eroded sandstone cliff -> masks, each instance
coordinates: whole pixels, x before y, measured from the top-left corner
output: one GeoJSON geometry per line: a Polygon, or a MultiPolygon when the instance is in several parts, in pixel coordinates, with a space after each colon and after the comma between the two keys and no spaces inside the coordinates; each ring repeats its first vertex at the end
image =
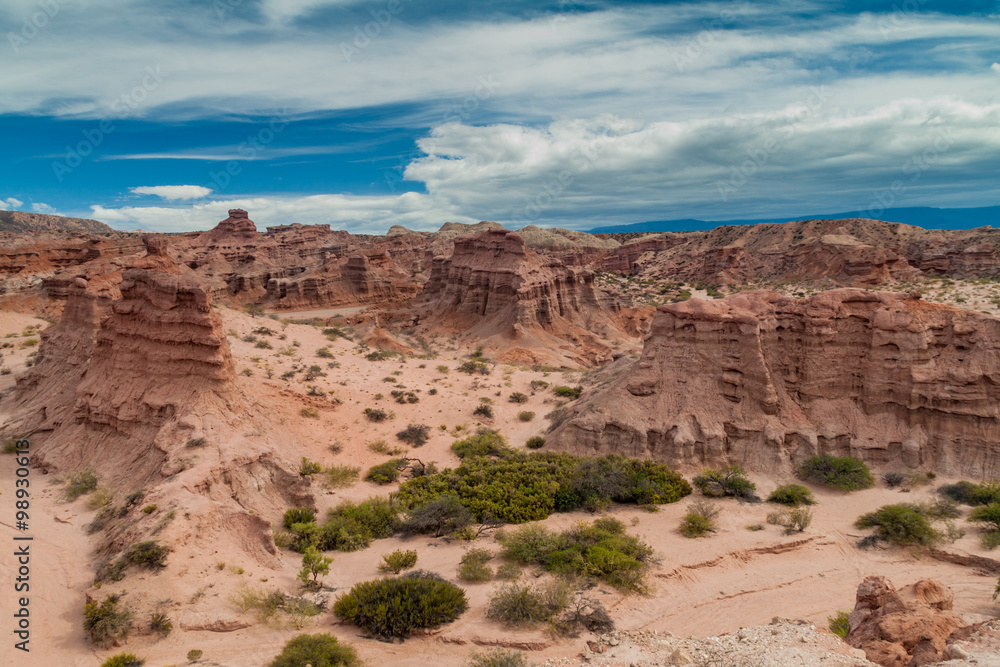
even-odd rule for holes
{"type": "Polygon", "coordinates": [[[549,439],[556,448],[589,454],[615,453],[651,457],[683,468],[739,463],[756,470],[789,472],[794,464],[817,452],[856,456],[876,464],[922,467],[952,474],[994,476],[1000,473],[1000,320],[973,312],[924,302],[918,296],[844,288],[797,300],[764,291],[742,293],[715,301],[693,300],[658,307],[640,360],[614,384],[580,403],[549,439]]]}

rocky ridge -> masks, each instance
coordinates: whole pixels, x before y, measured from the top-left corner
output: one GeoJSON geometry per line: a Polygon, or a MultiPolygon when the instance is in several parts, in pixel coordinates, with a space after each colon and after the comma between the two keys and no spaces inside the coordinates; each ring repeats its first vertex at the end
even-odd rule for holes
{"type": "Polygon", "coordinates": [[[658,307],[639,362],[614,383],[577,404],[548,439],[554,448],[590,455],[613,453],[652,458],[683,468],[740,463],[751,469],[788,472],[806,457],[820,453],[855,456],[876,465],[922,467],[944,473],[991,477],[1000,471],[1000,319],[920,300],[919,296],[845,288],[795,300],[767,291],[747,292],[712,301],[697,299],[658,307]]]}

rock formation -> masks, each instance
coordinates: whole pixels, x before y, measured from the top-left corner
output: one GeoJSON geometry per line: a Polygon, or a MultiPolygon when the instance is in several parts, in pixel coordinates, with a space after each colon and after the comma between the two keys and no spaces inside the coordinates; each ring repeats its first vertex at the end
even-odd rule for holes
{"type": "Polygon", "coordinates": [[[115,231],[104,223],[95,220],[74,218],[54,215],[2,210],[0,214],[0,232],[31,233],[46,231],[77,232],[100,234],[109,234],[115,231]]]}
{"type": "Polygon", "coordinates": [[[487,349],[514,363],[540,363],[547,358],[587,365],[611,360],[611,348],[599,336],[624,337],[615,322],[616,304],[594,286],[594,273],[584,269],[567,267],[560,261],[536,253],[527,248],[521,236],[513,232],[492,229],[476,235],[456,238],[452,256],[435,258],[429,281],[425,286],[414,315],[423,328],[462,334],[476,340],[487,349]]]}
{"type": "Polygon", "coordinates": [[[946,659],[945,651],[948,638],[956,630],[967,625],[961,617],[952,612],[954,595],[948,588],[935,580],[922,580],[897,591],[884,576],[868,576],[858,586],[856,606],[849,616],[849,632],[845,639],[849,645],[864,650],[868,660],[886,667],[916,667],[946,659]]]}
{"type": "Polygon", "coordinates": [[[819,453],[856,456],[872,463],[923,467],[945,473],[991,477],[1000,472],[1000,319],[922,301],[919,296],[844,288],[797,300],[764,291],[742,293],[712,302],[697,299],[658,307],[639,362],[617,382],[574,407],[574,412],[548,439],[555,447],[590,454],[616,453],[651,457],[684,468],[738,463],[757,470],[787,471],[806,457],[819,453]]]}
{"type": "MultiPolygon", "coordinates": [[[[259,517],[262,511],[276,512],[289,505],[311,504],[311,497],[293,465],[281,461],[292,439],[263,415],[267,412],[255,401],[252,389],[239,386],[221,319],[212,307],[209,290],[191,271],[170,258],[164,237],[145,237],[147,254],[131,263],[121,275],[121,281],[77,278],[69,289],[66,307],[59,323],[44,333],[36,365],[18,384],[12,417],[3,429],[31,439],[34,463],[43,470],[73,471],[92,467],[105,485],[130,491],[145,487],[172,504],[193,492],[208,497],[191,501],[194,519],[223,527],[229,524],[254,528],[253,555],[263,562],[276,562],[268,524],[259,517]],[[193,456],[186,443],[200,437],[210,444],[193,456]]],[[[120,535],[111,540],[120,545],[120,535]]]]}

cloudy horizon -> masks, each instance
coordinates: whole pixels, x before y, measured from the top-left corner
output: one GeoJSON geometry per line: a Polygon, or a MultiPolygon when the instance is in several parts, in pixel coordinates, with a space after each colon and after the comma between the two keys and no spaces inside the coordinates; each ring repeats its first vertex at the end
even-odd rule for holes
{"type": "Polygon", "coordinates": [[[911,206],[970,207],[1000,204],[1000,52],[1000,3],[909,0],[902,2],[480,2],[387,0],[227,0],[157,4],[144,0],[10,0],[0,7],[6,42],[0,49],[0,115],[9,143],[0,160],[0,208],[91,217],[121,229],[180,231],[209,228],[231,208],[247,208],[258,225],[326,223],[355,232],[383,232],[394,224],[427,230],[449,221],[578,228],[677,218],[728,220],[911,206]]]}

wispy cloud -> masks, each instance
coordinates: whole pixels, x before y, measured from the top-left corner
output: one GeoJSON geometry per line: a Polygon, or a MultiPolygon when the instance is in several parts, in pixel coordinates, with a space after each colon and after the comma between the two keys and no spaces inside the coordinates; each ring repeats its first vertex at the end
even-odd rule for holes
{"type": "Polygon", "coordinates": [[[177,185],[173,186],[142,186],[129,188],[132,193],[142,195],[150,195],[171,201],[182,200],[200,199],[205,197],[212,193],[212,189],[203,186],[189,185],[177,185]]]}

